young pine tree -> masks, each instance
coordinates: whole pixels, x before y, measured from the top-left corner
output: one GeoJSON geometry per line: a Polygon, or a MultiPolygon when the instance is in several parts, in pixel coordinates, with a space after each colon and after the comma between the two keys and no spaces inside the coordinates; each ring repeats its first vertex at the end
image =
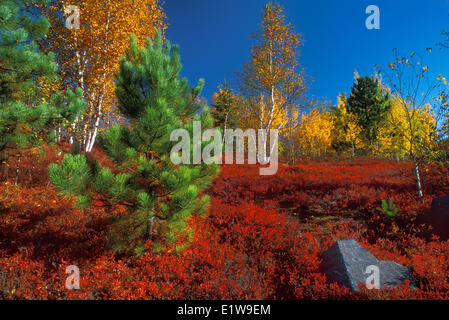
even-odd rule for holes
{"type": "MultiPolygon", "coordinates": [[[[47,55],[40,53],[35,41],[44,36],[49,27],[48,21],[40,16],[34,16],[26,9],[31,4],[46,2],[43,0],[2,0],[0,4],[0,154],[4,161],[8,160],[11,149],[22,149],[37,146],[47,138],[53,141],[55,131],[61,123],[74,119],[77,113],[81,111],[84,106],[80,90],[75,93],[68,91],[64,94],[60,92],[54,91],[50,99],[46,99],[43,90],[44,86],[49,87],[57,81],[56,71],[57,67],[52,54],[47,55]]],[[[20,160],[20,150],[18,154],[20,160]]]]}
{"type": "Polygon", "coordinates": [[[131,36],[131,46],[126,55],[120,62],[120,70],[116,80],[116,94],[120,111],[130,121],[125,125],[114,125],[105,134],[100,136],[100,144],[117,166],[119,173],[114,175],[110,170],[90,161],[84,155],[66,155],[61,165],[52,165],[49,170],[51,180],[65,195],[76,195],[81,205],[88,205],[92,194],[101,193],[103,201],[109,205],[122,204],[130,208],[130,213],[116,221],[112,239],[116,250],[135,249],[137,254],[142,253],[145,240],[152,240],[156,249],[167,243],[175,243],[181,233],[189,238],[191,233],[186,224],[189,217],[196,212],[203,212],[207,209],[208,197],[201,194],[218,172],[218,166],[202,164],[190,165],[185,164],[175,165],[170,159],[171,148],[177,143],[169,140],[173,130],[185,128],[192,137],[193,127],[193,120],[201,121],[202,127],[212,127],[213,121],[207,108],[201,105],[198,98],[203,85],[202,79],[196,88],[190,88],[186,79],[180,79],[181,64],[178,46],[171,48],[169,41],[164,44],[158,31],[153,44],[148,38],[144,48],[138,48],[135,36],[131,36]]]}

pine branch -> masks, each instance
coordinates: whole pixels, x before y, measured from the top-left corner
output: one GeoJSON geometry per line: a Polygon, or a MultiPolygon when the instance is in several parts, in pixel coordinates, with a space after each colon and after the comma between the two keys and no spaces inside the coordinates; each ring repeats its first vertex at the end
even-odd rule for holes
{"type": "Polygon", "coordinates": [[[44,74],[36,73],[38,72],[28,71],[20,70],[12,68],[11,68],[0,66],[0,70],[9,71],[13,72],[29,74],[37,76],[45,76],[44,74]]]}

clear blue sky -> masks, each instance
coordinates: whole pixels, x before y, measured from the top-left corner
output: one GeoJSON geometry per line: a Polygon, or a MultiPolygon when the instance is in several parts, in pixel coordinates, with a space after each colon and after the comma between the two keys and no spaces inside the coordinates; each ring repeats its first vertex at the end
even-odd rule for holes
{"type": "MultiPolygon", "coordinates": [[[[353,74],[356,69],[360,75],[373,74],[375,64],[384,65],[393,58],[393,48],[397,48],[400,54],[409,54],[413,51],[424,52],[425,48],[430,47],[434,49],[426,64],[430,66],[430,71],[436,74],[444,74],[449,80],[449,49],[439,50],[435,44],[442,40],[440,30],[449,29],[449,0],[442,0],[278,0],[285,9],[287,16],[295,26],[296,31],[302,34],[304,45],[301,49],[300,63],[312,80],[310,93],[317,97],[328,98],[334,103],[339,92],[349,92],[353,81],[353,74]],[[365,21],[368,16],[365,12],[366,7],[372,4],[380,8],[380,30],[366,30],[365,21]]],[[[241,67],[243,62],[248,61],[252,33],[258,30],[263,7],[266,1],[258,0],[166,0],[164,6],[169,22],[167,37],[173,43],[180,45],[183,68],[182,74],[187,77],[192,86],[201,77],[207,81],[202,93],[208,100],[221,82],[226,78],[233,86],[237,86],[235,74],[241,67]]]]}

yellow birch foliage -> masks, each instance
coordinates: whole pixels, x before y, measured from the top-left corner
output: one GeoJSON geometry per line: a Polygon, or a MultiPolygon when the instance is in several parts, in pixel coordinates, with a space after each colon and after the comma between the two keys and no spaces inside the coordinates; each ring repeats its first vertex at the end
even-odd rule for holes
{"type": "Polygon", "coordinates": [[[331,115],[328,111],[322,112],[316,107],[313,107],[308,114],[303,114],[301,118],[301,123],[298,128],[298,129],[294,135],[294,142],[299,150],[299,155],[305,157],[325,157],[329,150],[332,144],[332,134],[334,126],[331,115]]]}
{"type": "Polygon", "coordinates": [[[343,155],[348,152],[353,156],[355,155],[355,151],[362,146],[363,140],[362,142],[361,136],[362,128],[357,124],[357,120],[355,116],[347,111],[347,99],[344,94],[340,94],[337,101],[337,105],[332,108],[332,119],[334,124],[332,132],[333,145],[339,155],[343,155]]]}
{"type": "MultiPolygon", "coordinates": [[[[378,138],[379,145],[377,153],[386,157],[403,158],[407,157],[410,153],[411,132],[406,112],[398,99],[394,98],[392,104],[392,108],[383,126],[380,128],[378,138]]],[[[409,111],[414,134],[414,151],[417,156],[424,155],[429,156],[428,152],[433,152],[431,148],[435,145],[436,131],[436,121],[431,111],[431,106],[427,104],[424,108],[415,109],[414,113],[411,107],[409,111]]]]}
{"type": "Polygon", "coordinates": [[[243,65],[243,70],[240,75],[241,88],[246,98],[246,107],[242,111],[245,125],[265,130],[278,129],[282,132],[294,130],[297,124],[298,113],[297,106],[298,99],[302,98],[306,89],[303,71],[298,69],[299,48],[301,44],[300,35],[294,31],[293,25],[286,21],[283,8],[275,3],[269,3],[265,6],[260,30],[255,38],[256,42],[251,49],[251,61],[243,65]]]}
{"type": "Polygon", "coordinates": [[[291,136],[295,132],[300,120],[299,111],[297,108],[281,108],[283,101],[283,97],[277,94],[275,99],[281,103],[274,106],[273,113],[271,107],[261,95],[258,100],[247,99],[246,101],[240,100],[240,108],[239,127],[244,129],[251,128],[260,128],[260,122],[264,123],[271,122],[271,128],[279,130],[279,134],[287,138],[291,136]]]}

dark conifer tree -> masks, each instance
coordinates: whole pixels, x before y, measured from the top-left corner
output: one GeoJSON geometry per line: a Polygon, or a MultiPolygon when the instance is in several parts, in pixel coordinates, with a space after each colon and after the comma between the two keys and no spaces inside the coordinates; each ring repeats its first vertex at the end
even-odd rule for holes
{"type": "Polygon", "coordinates": [[[75,93],[68,91],[64,93],[53,90],[51,96],[45,93],[44,87],[48,88],[55,84],[58,79],[56,74],[57,66],[51,53],[47,55],[39,52],[36,41],[44,36],[50,26],[48,22],[43,16],[34,16],[29,8],[37,3],[45,3],[45,0],[2,0],[0,4],[0,151],[3,161],[7,160],[11,149],[23,149],[35,146],[39,146],[42,141],[54,141],[55,130],[63,123],[72,121],[85,105],[80,90],[75,93]]]}
{"type": "Polygon", "coordinates": [[[385,119],[391,107],[391,99],[390,94],[383,89],[378,79],[372,76],[364,76],[356,79],[347,102],[348,102],[348,111],[356,116],[359,124],[364,130],[364,135],[368,143],[372,146],[376,139],[379,128],[381,124],[385,119]]]}

